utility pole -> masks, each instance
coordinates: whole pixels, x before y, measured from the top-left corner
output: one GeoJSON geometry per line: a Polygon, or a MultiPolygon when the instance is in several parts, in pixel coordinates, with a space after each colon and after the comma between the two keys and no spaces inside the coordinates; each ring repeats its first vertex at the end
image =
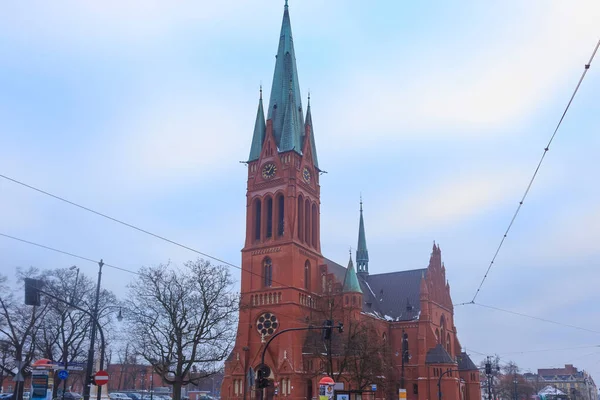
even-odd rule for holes
{"type": "Polygon", "coordinates": [[[485,365],[485,369],[486,375],[488,382],[487,388],[488,390],[488,400],[492,400],[492,394],[491,390],[492,382],[492,367],[491,363],[490,356],[487,356],[487,361],[485,365]]]}
{"type": "MultiPolygon", "coordinates": [[[[92,381],[93,367],[94,351],[96,331],[96,325],[98,317],[98,312],[100,289],[102,270],[104,264],[101,259],[99,263],[98,262],[99,267],[97,285],[96,291],[95,304],[92,315],[92,323],[90,339],[90,345],[88,353],[87,367],[86,372],[87,370],[84,390],[84,400],[90,400],[90,393],[92,381]]],[[[98,400],[101,396],[100,388],[98,391],[98,400]]]]}

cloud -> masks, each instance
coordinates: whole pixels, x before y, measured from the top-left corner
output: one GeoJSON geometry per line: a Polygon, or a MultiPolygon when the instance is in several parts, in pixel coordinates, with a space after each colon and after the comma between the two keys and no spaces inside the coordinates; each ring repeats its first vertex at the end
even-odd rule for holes
{"type": "Polygon", "coordinates": [[[524,15],[499,21],[493,18],[487,21],[489,26],[471,27],[468,37],[460,39],[453,35],[439,38],[428,46],[416,46],[403,53],[387,48],[376,59],[354,60],[339,81],[350,82],[326,107],[330,116],[325,130],[334,134],[325,140],[350,146],[381,143],[381,139],[392,141],[405,137],[421,138],[442,136],[465,137],[503,133],[512,125],[528,117],[559,94],[566,100],[590,55],[597,38],[597,22],[600,18],[600,5],[596,2],[579,2],[575,8],[572,3],[557,2],[531,3],[526,7],[510,6],[524,15]],[[348,118],[343,116],[362,116],[362,118],[348,118]]]}
{"type": "Polygon", "coordinates": [[[464,223],[475,217],[484,215],[499,207],[514,203],[514,199],[519,192],[523,190],[523,171],[518,169],[512,169],[499,172],[493,171],[480,171],[453,179],[444,176],[436,182],[429,182],[428,186],[390,194],[387,203],[377,205],[377,213],[368,219],[373,223],[370,229],[374,238],[387,236],[391,233],[410,233],[414,235],[420,232],[435,229],[443,229],[447,227],[464,223]],[[405,197],[405,193],[411,193],[409,197],[405,197]]]}

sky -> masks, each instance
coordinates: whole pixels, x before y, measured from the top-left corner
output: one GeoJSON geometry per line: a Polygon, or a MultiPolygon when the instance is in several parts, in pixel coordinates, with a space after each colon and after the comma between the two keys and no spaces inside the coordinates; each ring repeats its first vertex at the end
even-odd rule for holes
{"type": "MultiPolygon", "coordinates": [[[[321,235],[323,255],[344,264],[357,241],[359,199],[362,193],[371,274],[426,267],[434,239],[440,245],[454,303],[470,302],[599,37],[600,4],[594,0],[533,0],[429,2],[334,0],[290,0],[290,12],[303,102],[309,93],[320,167],[328,172],[321,177],[321,235]]],[[[256,0],[251,2],[106,0],[100,3],[70,0],[34,1],[4,3],[0,26],[0,173],[141,227],[239,266],[244,237],[246,170],[243,162],[248,156],[261,83],[269,97],[284,1],[256,0]]],[[[556,137],[518,217],[477,299],[479,303],[595,331],[591,332],[471,305],[455,307],[455,321],[461,343],[478,363],[486,353],[517,362],[525,371],[571,364],[591,372],[600,385],[599,257],[600,253],[600,187],[596,184],[599,120],[600,60],[594,61],[556,137]]],[[[128,269],[169,262],[179,265],[199,255],[141,233],[0,178],[0,232],[128,269]]],[[[95,264],[0,237],[0,272],[12,276],[17,267],[55,268],[76,265],[88,276],[98,273],[95,264]]],[[[135,275],[105,267],[102,285],[123,297],[135,275]]],[[[231,268],[238,282],[239,270],[231,268]]]]}

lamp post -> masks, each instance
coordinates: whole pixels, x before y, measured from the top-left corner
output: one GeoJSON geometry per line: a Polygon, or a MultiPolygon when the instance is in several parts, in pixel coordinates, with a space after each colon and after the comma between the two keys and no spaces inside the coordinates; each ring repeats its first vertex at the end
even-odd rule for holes
{"type": "Polygon", "coordinates": [[[403,328],[402,335],[402,348],[401,371],[401,389],[405,389],[405,363],[408,363],[409,359],[408,341],[408,337],[407,333],[406,333],[403,328]]]}
{"type": "MultiPolygon", "coordinates": [[[[77,296],[76,298],[77,291],[77,287],[79,272],[79,267],[75,265],[68,267],[70,271],[76,270],[75,283],[73,288],[73,292],[71,300],[71,303],[77,303],[77,296]]],[[[64,369],[68,371],[68,350],[65,342],[63,340],[63,361],[64,369]]],[[[65,398],[65,394],[67,386],[67,377],[63,381],[62,400],[66,399],[65,398]]]]}
{"type": "Polygon", "coordinates": [[[442,400],[441,379],[442,380],[443,375],[449,374],[453,372],[460,372],[460,370],[456,369],[449,369],[441,374],[438,380],[438,400],[442,400]]]}

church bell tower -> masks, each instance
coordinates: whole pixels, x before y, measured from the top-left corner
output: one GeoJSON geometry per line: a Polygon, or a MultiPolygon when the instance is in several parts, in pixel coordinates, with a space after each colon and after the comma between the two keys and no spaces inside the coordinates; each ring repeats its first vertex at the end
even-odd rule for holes
{"type": "MultiPolygon", "coordinates": [[[[266,341],[279,330],[294,327],[306,326],[306,319],[315,303],[317,293],[321,292],[321,268],[323,264],[320,242],[320,199],[319,170],[311,112],[310,95],[307,100],[307,108],[303,110],[288,5],[286,0],[268,106],[264,109],[262,87],[247,164],[246,238],[242,251],[241,302],[237,339],[233,352],[226,364],[226,371],[221,396],[228,398],[242,397],[248,389],[247,374],[250,367],[256,369],[260,363],[260,356],[266,341]]],[[[265,362],[271,369],[270,379],[281,384],[278,393],[294,398],[305,398],[312,395],[312,384],[302,371],[302,348],[304,331],[293,335],[282,334],[269,346],[265,362]]]]}

